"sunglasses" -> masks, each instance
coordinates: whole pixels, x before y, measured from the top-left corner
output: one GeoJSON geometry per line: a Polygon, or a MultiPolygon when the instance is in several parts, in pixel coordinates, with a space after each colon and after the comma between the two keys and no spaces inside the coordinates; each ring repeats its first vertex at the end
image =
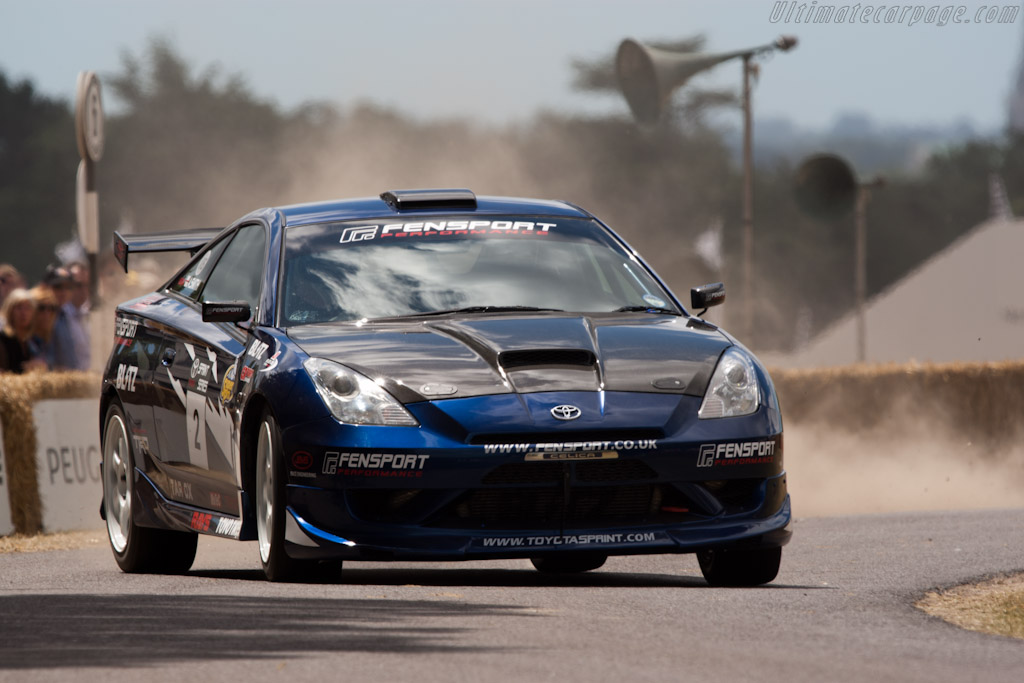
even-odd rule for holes
{"type": "Polygon", "coordinates": [[[55,312],[58,310],[57,306],[46,304],[48,305],[41,305],[37,307],[37,310],[44,312],[55,312]]]}

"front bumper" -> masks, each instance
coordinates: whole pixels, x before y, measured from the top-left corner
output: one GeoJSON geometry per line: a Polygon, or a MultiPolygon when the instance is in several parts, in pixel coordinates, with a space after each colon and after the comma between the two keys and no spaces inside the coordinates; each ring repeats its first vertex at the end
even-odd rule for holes
{"type": "Polygon", "coordinates": [[[328,418],[290,426],[281,433],[288,474],[288,553],[294,557],[379,560],[446,560],[526,557],[579,550],[609,554],[680,553],[733,546],[778,547],[789,541],[791,516],[783,462],[783,442],[778,412],[767,407],[748,417],[698,421],[699,398],[676,395],[566,392],[458,400],[408,405],[422,427],[353,427],[328,418]],[[581,405],[590,422],[558,423],[547,414],[550,405],[581,405]]]}
{"type": "MultiPolygon", "coordinates": [[[[546,524],[516,528],[459,528],[443,518],[425,525],[376,523],[353,518],[338,505],[345,498],[335,492],[300,486],[288,487],[287,554],[297,558],[360,560],[426,560],[439,561],[530,557],[557,552],[590,551],[610,555],[673,553],[691,553],[710,548],[762,548],[783,546],[790,540],[791,510],[784,473],[761,481],[751,492],[746,505],[725,507],[719,514],[710,515],[677,506],[664,506],[643,518],[635,516],[617,524],[613,522],[562,525],[556,515],[546,524]],[[329,526],[316,521],[324,519],[332,520],[329,526]],[[330,509],[339,514],[326,514],[330,509]]],[[[464,503],[453,502],[455,507],[465,509],[464,503]]]]}

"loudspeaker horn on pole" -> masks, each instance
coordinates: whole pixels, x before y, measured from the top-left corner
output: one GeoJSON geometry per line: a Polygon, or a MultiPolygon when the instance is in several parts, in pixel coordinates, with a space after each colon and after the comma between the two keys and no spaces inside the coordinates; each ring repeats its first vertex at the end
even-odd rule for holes
{"type": "Polygon", "coordinates": [[[722,53],[680,53],[648,46],[631,39],[624,40],[619,46],[616,58],[616,71],[621,89],[637,121],[646,124],[656,123],[661,116],[665,103],[673,91],[695,75],[720,63],[734,58],[750,56],[774,50],[790,50],[798,41],[790,36],[783,36],[772,43],[758,47],[722,53]]]}
{"type": "Polygon", "coordinates": [[[794,193],[798,205],[812,217],[825,220],[836,220],[848,214],[855,205],[859,185],[852,167],[838,155],[822,153],[814,155],[805,159],[796,171],[794,183],[794,193]]]}
{"type": "Polygon", "coordinates": [[[664,104],[674,89],[680,86],[697,73],[743,53],[704,54],[700,53],[678,53],[647,46],[628,38],[619,45],[616,61],[616,69],[621,89],[636,119],[642,123],[653,124],[660,118],[664,104]]]}

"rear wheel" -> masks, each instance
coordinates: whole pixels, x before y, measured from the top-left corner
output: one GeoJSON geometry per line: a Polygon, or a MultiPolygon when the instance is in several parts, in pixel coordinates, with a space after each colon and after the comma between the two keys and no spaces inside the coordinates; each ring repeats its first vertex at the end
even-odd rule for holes
{"type": "Polygon", "coordinates": [[[781,560],[781,547],[767,549],[749,550],[705,550],[697,553],[699,565],[706,580],[712,586],[750,587],[768,583],[775,579],[779,571],[781,560]]]}
{"type": "Polygon", "coordinates": [[[597,569],[604,565],[607,559],[607,555],[585,553],[581,554],[546,556],[531,558],[532,565],[541,573],[560,574],[580,573],[597,569]]]}
{"type": "Polygon", "coordinates": [[[134,493],[134,457],[128,436],[124,414],[120,406],[115,403],[107,411],[103,436],[103,502],[109,542],[118,566],[127,573],[184,573],[190,568],[195,558],[197,543],[197,534],[138,526],[134,522],[133,511],[139,503],[134,493]]]}
{"type": "Polygon", "coordinates": [[[279,432],[275,418],[266,410],[259,426],[256,455],[256,514],[258,543],[262,567],[267,578],[271,581],[292,581],[302,578],[310,578],[317,575],[317,562],[308,560],[297,560],[288,556],[285,549],[286,500],[284,470],[279,432]]]}

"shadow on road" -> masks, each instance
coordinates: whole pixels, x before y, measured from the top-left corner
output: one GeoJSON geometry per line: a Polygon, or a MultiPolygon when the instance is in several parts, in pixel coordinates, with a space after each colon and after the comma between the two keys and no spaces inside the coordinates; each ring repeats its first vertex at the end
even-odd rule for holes
{"type": "MultiPolygon", "coordinates": [[[[310,583],[365,586],[495,587],[537,588],[556,587],[663,588],[693,588],[710,589],[705,580],[700,576],[629,572],[597,571],[578,574],[546,574],[530,569],[465,569],[396,567],[392,568],[360,568],[359,563],[346,564],[342,572],[336,575],[311,577],[310,583]]],[[[189,572],[189,576],[236,581],[266,581],[261,570],[201,570],[189,572]]],[[[769,583],[756,590],[781,590],[786,589],[817,590],[831,587],[769,583]]]]}
{"type": "Polygon", "coordinates": [[[131,667],[183,660],[187,661],[276,658],[308,653],[364,652],[369,653],[467,652],[495,650],[457,645],[461,635],[471,629],[442,626],[444,617],[463,618],[481,616],[535,616],[523,608],[442,600],[319,599],[196,595],[44,595],[0,596],[0,670],[81,667],[86,666],[131,667]]]}

